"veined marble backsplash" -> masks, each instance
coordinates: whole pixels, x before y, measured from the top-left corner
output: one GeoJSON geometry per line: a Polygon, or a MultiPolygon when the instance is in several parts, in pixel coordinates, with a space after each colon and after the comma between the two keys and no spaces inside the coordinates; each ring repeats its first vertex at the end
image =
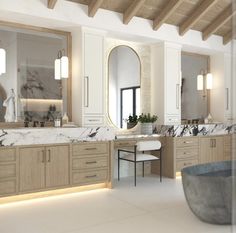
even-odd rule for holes
{"type": "Polygon", "coordinates": [[[0,146],[15,146],[24,145],[45,144],[68,143],[74,143],[84,141],[101,141],[112,140],[116,137],[113,129],[108,127],[98,127],[96,128],[35,128],[1,129],[0,132],[0,146]]]}
{"type": "Polygon", "coordinates": [[[181,137],[186,136],[199,136],[218,135],[227,134],[236,132],[236,125],[218,124],[204,124],[200,125],[157,125],[155,129],[154,132],[163,136],[181,137]]]}

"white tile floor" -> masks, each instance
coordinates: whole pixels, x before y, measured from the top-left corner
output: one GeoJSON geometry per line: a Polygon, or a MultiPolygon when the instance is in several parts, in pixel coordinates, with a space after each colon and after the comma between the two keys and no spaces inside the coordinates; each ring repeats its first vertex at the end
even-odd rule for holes
{"type": "Polygon", "coordinates": [[[116,182],[114,190],[104,189],[81,193],[71,194],[55,197],[45,198],[9,204],[0,206],[0,233],[180,233],[231,233],[231,227],[207,224],[200,221],[192,214],[187,205],[184,196],[182,188],[181,180],[165,179],[160,184],[158,177],[138,177],[137,188],[133,187],[133,178],[122,178],[121,182],[116,182]]]}

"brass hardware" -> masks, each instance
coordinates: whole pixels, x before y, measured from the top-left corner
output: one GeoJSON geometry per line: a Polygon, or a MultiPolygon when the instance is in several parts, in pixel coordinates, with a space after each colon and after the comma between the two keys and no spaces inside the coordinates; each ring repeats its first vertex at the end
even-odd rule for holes
{"type": "Polygon", "coordinates": [[[85,148],[85,150],[96,150],[98,148],[85,148]]]}
{"type": "Polygon", "coordinates": [[[85,176],[85,178],[94,178],[98,176],[96,175],[92,175],[88,176],[85,176]]]}
{"type": "Polygon", "coordinates": [[[98,162],[96,161],[90,161],[86,162],[86,164],[96,164],[98,162]]]}
{"type": "Polygon", "coordinates": [[[48,161],[46,162],[51,162],[51,151],[52,150],[48,149],[48,161]]]}
{"type": "Polygon", "coordinates": [[[40,151],[42,152],[42,163],[45,163],[45,150],[40,151]]]}

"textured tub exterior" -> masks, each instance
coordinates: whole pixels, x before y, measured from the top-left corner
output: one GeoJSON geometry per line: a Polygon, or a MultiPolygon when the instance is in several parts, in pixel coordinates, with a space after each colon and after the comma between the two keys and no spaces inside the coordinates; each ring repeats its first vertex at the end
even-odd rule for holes
{"type": "Polygon", "coordinates": [[[216,224],[232,224],[232,187],[233,177],[231,176],[226,177],[222,176],[211,176],[203,175],[199,176],[199,174],[214,172],[230,169],[232,168],[232,161],[224,161],[226,162],[221,162],[198,165],[185,168],[182,171],[182,179],[185,196],[188,204],[193,213],[200,219],[205,222],[216,224]]]}

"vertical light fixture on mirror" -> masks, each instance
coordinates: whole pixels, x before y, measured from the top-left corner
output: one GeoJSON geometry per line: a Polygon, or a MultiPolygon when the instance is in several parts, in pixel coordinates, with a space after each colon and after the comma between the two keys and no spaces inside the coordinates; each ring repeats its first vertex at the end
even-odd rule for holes
{"type": "Polygon", "coordinates": [[[201,70],[199,75],[197,77],[197,90],[199,91],[203,91],[203,98],[206,97],[207,93],[206,92],[207,90],[211,90],[213,86],[213,75],[211,73],[207,73],[203,70],[201,70]]]}
{"type": "Polygon", "coordinates": [[[5,49],[1,48],[0,49],[0,75],[6,73],[6,53],[5,49]]]}
{"type": "Polygon", "coordinates": [[[57,80],[59,80],[63,78],[68,78],[69,76],[69,62],[68,58],[65,54],[65,50],[63,49],[62,51],[61,49],[58,53],[57,59],[55,59],[54,68],[54,78],[57,80]]]}

